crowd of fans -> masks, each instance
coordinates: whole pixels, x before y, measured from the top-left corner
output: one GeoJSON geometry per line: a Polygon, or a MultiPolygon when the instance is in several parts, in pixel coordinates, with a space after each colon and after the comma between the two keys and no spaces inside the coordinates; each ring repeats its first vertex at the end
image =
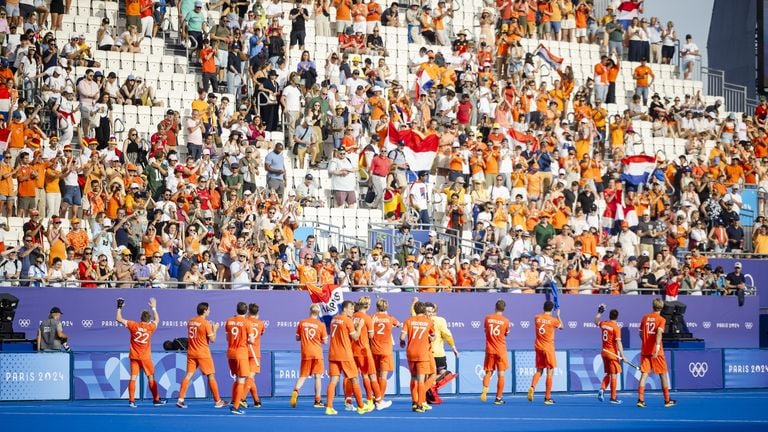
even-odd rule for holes
{"type": "MultiPolygon", "coordinates": [[[[566,293],[651,293],[659,291],[717,295],[744,291],[743,274],[709,266],[705,252],[768,254],[768,225],[760,215],[746,233],[740,222],[741,189],[768,183],[767,101],[753,113],[722,118],[721,104],[705,105],[699,93],[673,99],[649,92],[658,66],[682,54],[683,76],[688,79],[699,50],[689,37],[678,54],[675,25],[644,17],[641,0],[617,1],[605,11],[597,11],[585,0],[500,0],[478,11],[478,34],[451,25],[457,3],[440,0],[434,7],[345,0],[296,1],[289,13],[275,0],[264,4],[179,2],[178,11],[184,36],[195,40],[192,61],[201,65],[201,86],[186,118],[172,108],[148,138],[131,128],[122,143],[113,136],[112,104],[155,104],[152,90],[131,75],[123,85],[91,58],[81,34],[57,49],[55,35],[30,26],[5,28],[5,56],[0,62],[0,137],[7,137],[0,164],[0,207],[5,221],[0,238],[9,233],[9,217],[23,217],[23,244],[2,252],[0,275],[23,284],[94,287],[287,288],[338,284],[351,289],[441,291],[488,289],[527,293],[558,283],[566,293]],[[387,221],[400,226],[392,251],[335,245],[321,251],[313,236],[299,242],[293,237],[306,207],[355,207],[359,205],[382,210],[387,221]],[[599,45],[604,55],[591,78],[577,83],[567,57],[554,81],[544,76],[519,41],[525,37],[599,45]],[[660,155],[647,183],[636,185],[621,180],[623,156],[640,153],[636,122],[652,122],[653,135],[686,139],[686,155],[660,155]],[[421,88],[417,97],[393,71],[394,65],[380,33],[386,26],[407,28],[409,42],[429,44],[408,62],[411,72],[429,74],[434,85],[421,88]],[[391,127],[423,136],[439,135],[439,148],[431,171],[410,171],[403,141],[391,140],[391,127]],[[614,104],[619,67],[623,59],[642,62],[633,72],[637,95],[611,119],[605,104],[614,104]],[[338,36],[339,47],[325,59],[313,59],[305,49],[307,25],[319,36],[338,36]],[[285,173],[292,168],[310,168],[302,183],[290,185],[285,173]],[[319,187],[314,170],[328,170],[328,197],[319,187]],[[409,231],[427,226],[429,241],[418,244],[409,231]],[[219,10],[219,22],[208,26],[205,9],[219,10]],[[72,76],[72,64],[88,67],[83,77],[72,76]],[[285,140],[267,139],[282,130],[285,140]]],[[[157,29],[142,0],[128,0],[128,28],[115,40],[107,18],[99,33],[98,49],[138,51],[141,38],[156,36],[157,29]]]]}

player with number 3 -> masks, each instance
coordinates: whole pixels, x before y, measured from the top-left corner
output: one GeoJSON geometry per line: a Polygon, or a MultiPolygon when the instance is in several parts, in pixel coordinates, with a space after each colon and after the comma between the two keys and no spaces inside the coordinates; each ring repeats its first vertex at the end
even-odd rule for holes
{"type": "Polygon", "coordinates": [[[667,377],[667,365],[662,344],[662,335],[665,327],[666,321],[660,314],[664,306],[664,301],[659,298],[653,300],[652,306],[654,311],[645,315],[640,322],[641,354],[641,362],[640,366],[641,376],[638,388],[638,399],[637,406],[642,408],[646,407],[644,399],[645,382],[652,371],[660,376],[664,399],[664,407],[671,407],[676,405],[676,401],[670,399],[668,378],[667,377]]]}
{"type": "Polygon", "coordinates": [[[536,333],[535,340],[535,354],[536,372],[532,378],[531,386],[528,390],[527,399],[532,402],[534,396],[535,388],[544,371],[547,372],[544,404],[548,405],[552,405],[556,402],[551,398],[551,392],[553,381],[553,377],[556,366],[555,339],[555,329],[564,329],[560,317],[560,309],[557,309],[557,318],[553,317],[554,304],[552,301],[546,300],[543,307],[544,313],[535,316],[534,320],[536,333]]]}
{"type": "Polygon", "coordinates": [[[156,329],[159,318],[157,311],[155,298],[151,298],[148,303],[152,313],[145,310],[141,313],[140,322],[130,321],[123,318],[122,309],[125,301],[121,298],[117,300],[116,321],[130,330],[130,350],[129,354],[130,364],[130,379],[128,387],[129,397],[129,404],[130,408],[136,408],[135,399],[136,382],[140,371],[144,372],[147,377],[150,390],[153,396],[153,405],[158,406],[164,405],[167,401],[159,399],[157,383],[154,379],[154,367],[151,356],[151,336],[156,329]]]}
{"type": "Polygon", "coordinates": [[[483,379],[483,385],[482,392],[480,397],[481,401],[485,402],[491,378],[495,370],[497,373],[497,390],[495,404],[500,405],[505,403],[502,397],[505,380],[505,372],[508,368],[506,338],[509,333],[509,320],[503,316],[506,304],[503,300],[498,300],[495,305],[495,312],[486,316],[484,323],[486,342],[484,365],[485,375],[483,379]]]}

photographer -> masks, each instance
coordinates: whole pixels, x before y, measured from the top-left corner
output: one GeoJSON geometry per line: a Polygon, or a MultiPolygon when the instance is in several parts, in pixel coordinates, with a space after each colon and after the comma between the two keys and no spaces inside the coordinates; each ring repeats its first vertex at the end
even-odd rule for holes
{"type": "Polygon", "coordinates": [[[63,331],[62,325],[60,319],[63,311],[58,307],[53,307],[50,311],[48,319],[41,322],[38,330],[37,339],[37,347],[38,351],[58,351],[62,350],[69,351],[69,346],[67,342],[68,337],[63,331]]]}

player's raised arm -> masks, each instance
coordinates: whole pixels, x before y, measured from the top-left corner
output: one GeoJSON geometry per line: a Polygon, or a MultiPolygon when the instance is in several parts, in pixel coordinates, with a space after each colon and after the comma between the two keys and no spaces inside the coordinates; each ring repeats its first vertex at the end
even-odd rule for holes
{"type": "Polygon", "coordinates": [[[117,322],[124,326],[127,326],[127,320],[125,320],[122,316],[122,308],[124,304],[124,299],[120,298],[117,299],[116,320],[117,322]]]}
{"type": "Polygon", "coordinates": [[[598,307],[598,311],[594,319],[594,323],[595,325],[599,325],[601,318],[602,313],[604,312],[606,307],[605,304],[600,304],[598,307]]]}
{"type": "Polygon", "coordinates": [[[560,310],[558,307],[557,312],[557,317],[559,324],[557,328],[561,330],[565,329],[564,328],[562,319],[560,315],[560,310]]]}
{"type": "Polygon", "coordinates": [[[156,299],[153,297],[149,299],[149,303],[148,304],[152,312],[153,316],[152,321],[156,323],[154,324],[159,324],[160,320],[156,307],[157,305],[156,299]]]}
{"type": "Polygon", "coordinates": [[[212,324],[212,332],[208,334],[208,339],[210,343],[215,343],[218,329],[220,328],[220,323],[216,322],[212,324]]]}

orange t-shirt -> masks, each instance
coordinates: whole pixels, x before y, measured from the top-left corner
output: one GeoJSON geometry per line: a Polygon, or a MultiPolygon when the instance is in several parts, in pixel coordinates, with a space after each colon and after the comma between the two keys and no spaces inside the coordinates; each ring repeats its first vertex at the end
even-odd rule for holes
{"type": "Polygon", "coordinates": [[[371,339],[371,350],[374,355],[388,355],[392,354],[393,347],[392,334],[392,326],[396,327],[400,325],[398,320],[384,312],[378,312],[372,316],[371,321],[373,328],[373,336],[371,339]]]}
{"type": "Polygon", "coordinates": [[[534,346],[536,350],[545,351],[554,351],[555,349],[554,343],[555,335],[555,330],[561,326],[561,322],[555,317],[545,313],[536,315],[534,320],[535,326],[536,338],[534,346]]]}
{"type": "Polygon", "coordinates": [[[314,318],[307,318],[300,321],[296,330],[296,335],[300,342],[301,350],[301,360],[312,359],[323,359],[323,353],[322,346],[323,342],[328,336],[325,324],[314,318]]]}
{"type": "Polygon", "coordinates": [[[209,342],[209,337],[214,336],[213,328],[210,322],[201,316],[197,316],[188,321],[188,346],[187,357],[193,359],[210,359],[211,357],[209,342]]]}
{"type": "Polygon", "coordinates": [[[649,78],[654,76],[652,69],[650,67],[641,65],[636,68],[634,72],[634,76],[636,77],[636,82],[637,86],[643,87],[647,87],[650,81],[649,78]]]}
{"type": "Polygon", "coordinates": [[[227,351],[227,358],[230,359],[247,360],[249,355],[248,352],[248,339],[250,328],[249,323],[246,317],[237,315],[230,318],[226,321],[225,326],[227,337],[228,348],[227,351]]]}
{"type": "Polygon", "coordinates": [[[336,21],[351,21],[351,0],[340,0],[333,3],[336,8],[336,21]]]}
{"type": "Polygon", "coordinates": [[[26,127],[24,123],[19,123],[13,122],[8,125],[9,132],[10,131],[8,139],[8,148],[21,149],[25,147],[24,139],[26,130],[26,127]]]}
{"type": "Polygon", "coordinates": [[[130,332],[130,336],[131,340],[130,345],[129,359],[136,360],[146,360],[151,359],[151,336],[158,326],[153,322],[143,322],[127,321],[127,327],[130,332]]]}
{"type": "MultiPolygon", "coordinates": [[[[36,179],[30,177],[26,180],[18,182],[18,193],[17,191],[19,197],[34,197],[36,194],[36,179]]],[[[23,177],[29,177],[33,170],[31,166],[25,165],[20,167],[20,168],[16,175],[17,179],[23,177]]]]}
{"type": "MultiPolygon", "coordinates": [[[[656,343],[657,332],[663,331],[666,321],[659,313],[655,312],[645,315],[641,320],[640,326],[641,334],[641,355],[649,356],[653,354],[656,343]]],[[[659,348],[659,355],[663,357],[663,344],[659,348]]]]}
{"type": "Polygon", "coordinates": [[[502,315],[494,313],[486,316],[484,324],[486,341],[486,345],[485,350],[486,354],[492,354],[500,356],[507,356],[507,350],[506,337],[509,333],[509,320],[502,315]]]}
{"type": "Polygon", "coordinates": [[[373,333],[373,329],[371,317],[361,311],[359,311],[353,314],[353,321],[356,327],[360,321],[364,324],[359,328],[360,334],[358,339],[352,343],[353,353],[354,357],[363,357],[367,356],[371,353],[370,348],[370,337],[373,333]]]}
{"type": "Polygon", "coordinates": [[[338,314],[332,319],[329,352],[329,361],[354,361],[350,334],[355,331],[354,323],[351,318],[343,314],[338,314]]]}
{"type": "Polygon", "coordinates": [[[608,320],[599,323],[598,327],[600,328],[602,340],[602,349],[614,353],[618,354],[618,344],[617,342],[621,340],[621,330],[615,322],[608,320]]]}
{"type": "Polygon", "coordinates": [[[434,336],[434,324],[432,320],[423,315],[418,315],[407,318],[403,324],[402,332],[406,335],[407,345],[406,354],[409,362],[428,361],[432,361],[431,345],[430,336],[434,336]]]}

